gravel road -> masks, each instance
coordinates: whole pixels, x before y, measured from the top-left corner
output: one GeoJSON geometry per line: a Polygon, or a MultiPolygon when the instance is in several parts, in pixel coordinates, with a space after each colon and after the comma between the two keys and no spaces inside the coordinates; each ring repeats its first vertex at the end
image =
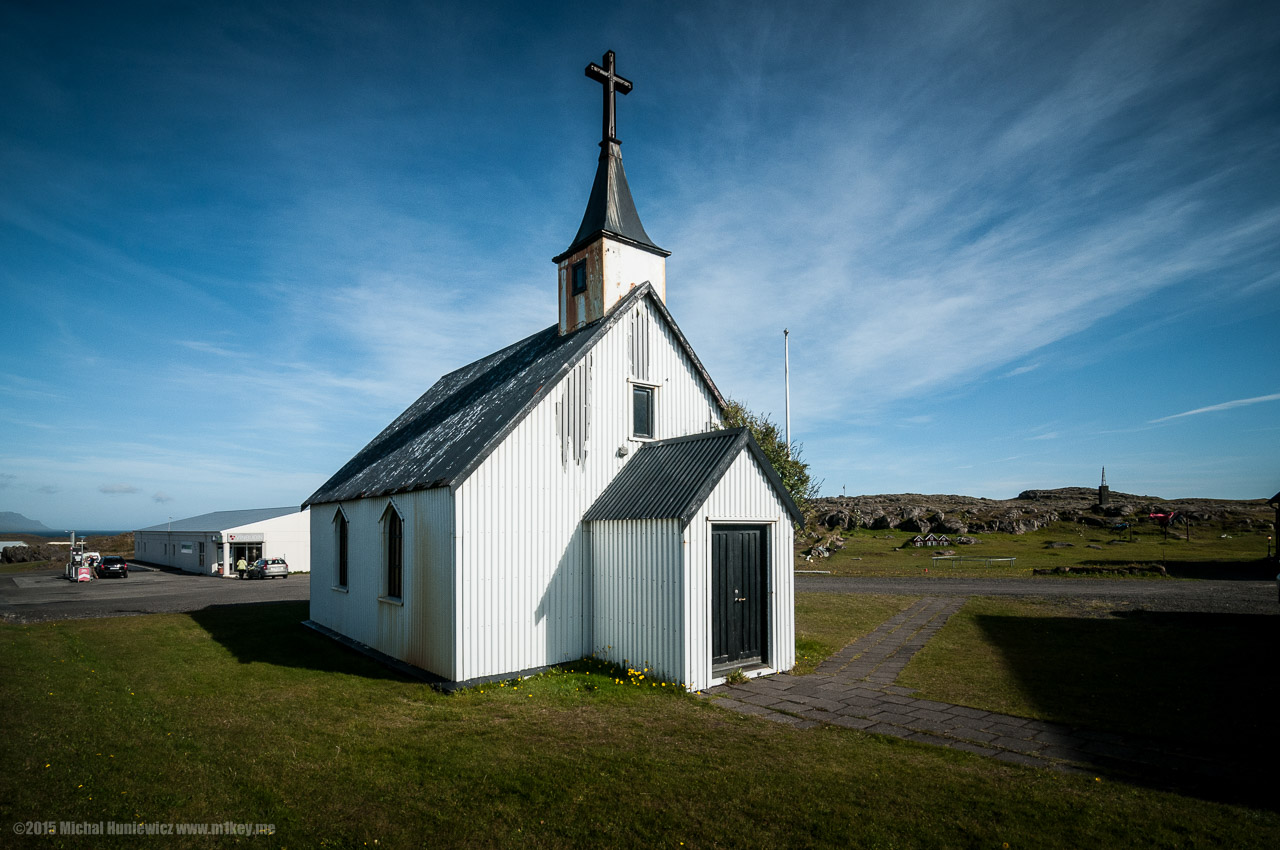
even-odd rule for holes
{"type": "Polygon", "coordinates": [[[973,579],[921,577],[874,578],[797,575],[796,592],[856,593],[922,596],[1017,596],[1069,601],[1094,601],[1113,604],[1122,609],[1280,615],[1276,581],[1226,581],[1208,580],[1079,578],[1067,577],[973,579]]]}
{"type": "MultiPolygon", "coordinates": [[[[922,577],[873,578],[797,575],[797,592],[855,593],[918,596],[1005,596],[1032,597],[1092,604],[1102,602],[1122,610],[1187,611],[1280,615],[1275,581],[1157,580],[1044,577],[1036,578],[969,579],[922,577]]],[[[132,565],[129,579],[105,579],[87,583],[72,583],[62,578],[59,570],[0,577],[0,622],[36,622],[66,619],[193,611],[212,605],[309,599],[310,576],[298,573],[287,579],[248,581],[169,572],[132,565]]]]}
{"type": "Polygon", "coordinates": [[[111,578],[79,583],[67,581],[60,570],[35,572],[0,577],[0,622],[23,623],[70,619],[194,611],[212,605],[309,599],[309,574],[295,574],[286,579],[247,581],[164,571],[131,563],[129,578],[111,578]]]}

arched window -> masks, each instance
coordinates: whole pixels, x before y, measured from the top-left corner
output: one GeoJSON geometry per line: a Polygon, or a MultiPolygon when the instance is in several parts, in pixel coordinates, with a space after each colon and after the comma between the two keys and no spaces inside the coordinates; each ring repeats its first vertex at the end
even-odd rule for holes
{"type": "Polygon", "coordinates": [[[349,542],[349,524],[344,512],[339,508],[336,513],[334,520],[336,536],[337,567],[336,586],[342,588],[346,588],[348,584],[349,542]]]}
{"type": "Polygon", "coordinates": [[[385,597],[399,599],[402,595],[403,561],[403,522],[394,506],[390,506],[385,514],[384,533],[386,551],[385,562],[386,568],[385,597]]]}

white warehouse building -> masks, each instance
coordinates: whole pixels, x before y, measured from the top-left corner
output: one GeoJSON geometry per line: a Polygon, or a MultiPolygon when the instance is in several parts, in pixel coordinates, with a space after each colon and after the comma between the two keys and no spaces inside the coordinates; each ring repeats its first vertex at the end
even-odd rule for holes
{"type": "Polygon", "coordinates": [[[287,561],[291,572],[310,572],[311,548],[309,510],[290,506],[285,507],[222,511],[172,521],[134,531],[134,559],[142,562],[175,568],[194,573],[232,575],[236,561],[243,556],[250,563],[259,558],[281,557],[287,561]]]}

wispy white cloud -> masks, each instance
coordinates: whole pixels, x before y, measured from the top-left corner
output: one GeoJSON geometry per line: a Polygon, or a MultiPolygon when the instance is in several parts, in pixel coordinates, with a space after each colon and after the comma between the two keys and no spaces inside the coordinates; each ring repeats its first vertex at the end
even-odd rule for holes
{"type": "Polygon", "coordinates": [[[64,399],[66,394],[51,391],[49,383],[36,377],[11,374],[0,374],[0,394],[14,399],[21,399],[35,401],[45,401],[64,399]]]}
{"type": "Polygon", "coordinates": [[[234,350],[230,347],[219,346],[206,341],[194,340],[177,340],[178,344],[197,352],[231,358],[244,356],[243,352],[234,350]]]}
{"type": "Polygon", "coordinates": [[[162,491],[158,491],[152,496],[153,501],[163,504],[173,501],[173,498],[162,491]]]}
{"type": "Polygon", "coordinates": [[[1014,377],[1031,372],[1039,368],[1041,364],[1035,363],[1036,364],[1023,365],[1007,372],[1000,377],[1007,378],[1014,377]]]}
{"type": "Polygon", "coordinates": [[[98,488],[99,492],[108,495],[121,495],[134,494],[139,492],[139,488],[135,486],[121,483],[103,484],[98,488]]]}
{"type": "MultiPolygon", "coordinates": [[[[923,99],[886,108],[829,109],[819,128],[805,124],[788,143],[806,156],[738,162],[739,171],[719,175],[713,170],[681,175],[690,192],[689,214],[669,228],[681,235],[669,291],[687,331],[727,390],[760,407],[780,407],[781,327],[792,328],[792,393],[796,408],[832,421],[967,383],[1056,342],[1081,333],[1140,301],[1272,248],[1269,234],[1280,228],[1280,204],[1220,216],[1222,194],[1237,178],[1235,162],[1199,162],[1191,179],[1168,180],[1153,172],[1174,153],[1198,148],[1231,113],[1206,95],[1181,95],[1188,79],[1229,69],[1235,44],[1229,38],[1203,42],[1189,61],[1174,61],[1211,7],[1193,2],[1157,25],[1144,15],[1125,15],[1094,35],[1051,31],[1075,22],[1054,20],[1044,38],[1084,44],[1064,69],[1035,66],[1041,84],[983,92],[984,103],[955,124],[944,103],[923,99]],[[1136,151],[1120,146],[1134,113],[1177,94],[1197,120],[1158,122],[1136,151]],[[681,291],[680,281],[696,281],[696,292],[681,291]]],[[[972,50],[974,29],[1001,27],[1002,8],[986,7],[988,18],[970,16],[933,35],[954,39],[957,52],[972,50]]],[[[1038,362],[1007,371],[1009,377],[1037,369],[1038,362]]]]}
{"type": "Polygon", "coordinates": [[[1151,420],[1151,424],[1164,422],[1185,417],[1249,406],[1256,404],[1276,401],[1280,400],[1280,394],[1271,394],[1250,398],[1234,400],[1187,411],[1151,420]]]}

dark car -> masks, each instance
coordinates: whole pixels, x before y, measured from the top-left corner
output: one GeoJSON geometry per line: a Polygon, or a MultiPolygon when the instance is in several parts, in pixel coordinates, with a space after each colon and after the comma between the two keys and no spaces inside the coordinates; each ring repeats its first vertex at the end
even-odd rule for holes
{"type": "Polygon", "coordinates": [[[287,563],[283,558],[269,558],[257,560],[246,569],[244,578],[249,579],[263,579],[273,577],[288,578],[289,570],[287,563]]]}
{"type": "Polygon", "coordinates": [[[98,578],[104,578],[110,576],[119,576],[124,578],[128,578],[129,572],[129,566],[127,562],[123,557],[117,556],[105,556],[96,567],[96,573],[98,578]]]}

